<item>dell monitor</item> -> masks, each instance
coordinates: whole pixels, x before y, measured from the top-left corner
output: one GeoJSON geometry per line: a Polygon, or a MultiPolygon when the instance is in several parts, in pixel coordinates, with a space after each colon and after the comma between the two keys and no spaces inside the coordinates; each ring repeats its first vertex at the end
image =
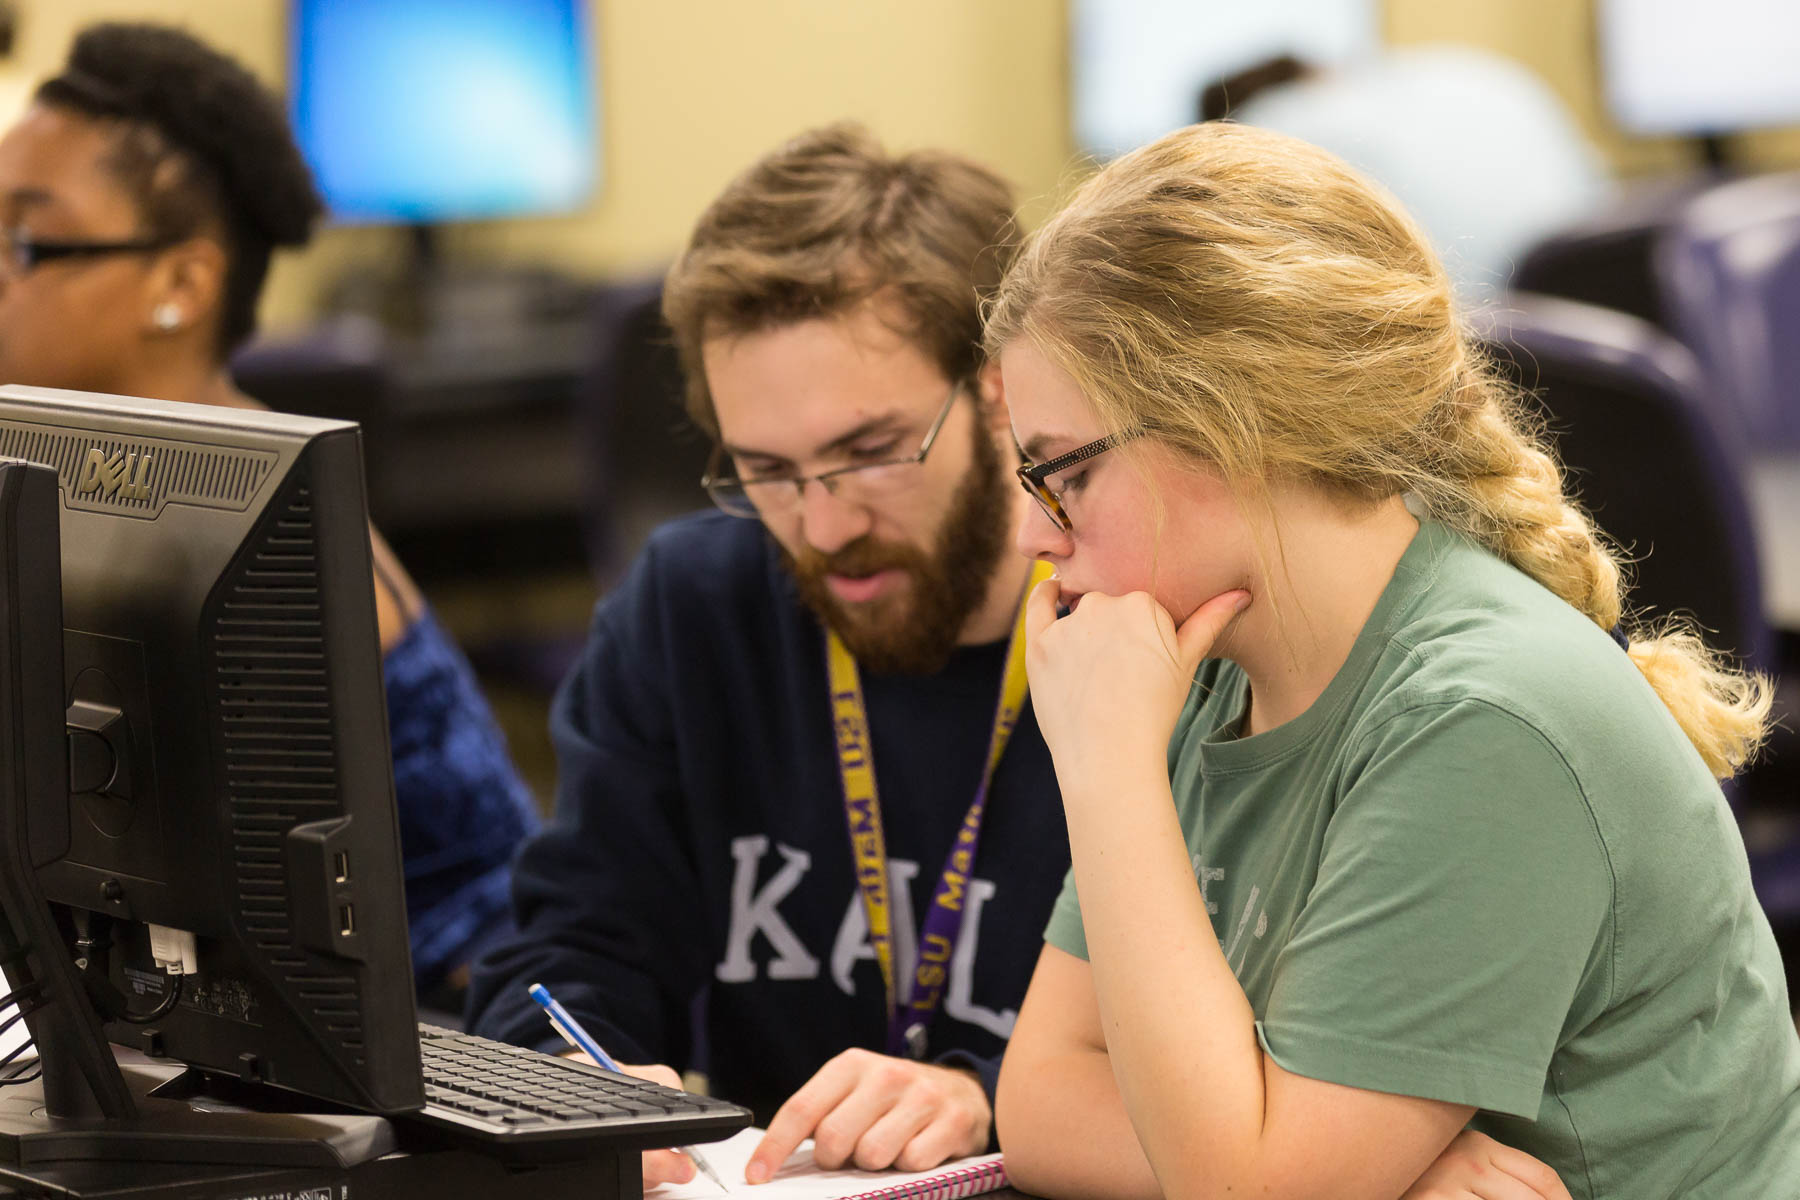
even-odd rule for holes
{"type": "MultiPolygon", "coordinates": [[[[348,422],[42,389],[0,386],[0,967],[12,1002],[38,1044],[41,1080],[0,1059],[0,1188],[21,1177],[75,1195],[188,1195],[222,1169],[309,1167],[324,1193],[284,1177],[285,1194],[338,1196],[354,1182],[394,1196],[481,1194],[485,1200],[633,1197],[641,1190],[637,1150],[724,1135],[748,1122],[748,1111],[538,1052],[416,1024],[358,427],[348,422]]],[[[276,1194],[276,1178],[261,1176],[229,1195],[276,1194]]]]}
{"type": "Polygon", "coordinates": [[[358,431],[353,423],[12,387],[0,389],[0,456],[52,466],[60,486],[62,700],[67,706],[69,781],[64,797],[35,792],[31,819],[61,850],[35,866],[44,898],[67,912],[90,962],[108,1039],[213,1070],[380,1114],[419,1108],[422,1092],[358,431]]]}

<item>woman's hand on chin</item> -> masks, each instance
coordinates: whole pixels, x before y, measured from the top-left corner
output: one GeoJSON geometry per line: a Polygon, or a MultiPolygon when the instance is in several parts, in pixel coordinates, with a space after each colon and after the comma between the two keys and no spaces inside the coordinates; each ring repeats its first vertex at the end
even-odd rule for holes
{"type": "Polygon", "coordinates": [[[1074,612],[1058,620],[1059,584],[1054,578],[1037,585],[1029,601],[1026,620],[1028,669],[1035,715],[1066,791],[1076,776],[1102,783],[1110,765],[1149,754],[1160,764],[1199,665],[1227,625],[1250,601],[1250,593],[1239,588],[1209,599],[1179,626],[1155,599],[1144,591],[1118,596],[1087,592],[1074,612]]]}

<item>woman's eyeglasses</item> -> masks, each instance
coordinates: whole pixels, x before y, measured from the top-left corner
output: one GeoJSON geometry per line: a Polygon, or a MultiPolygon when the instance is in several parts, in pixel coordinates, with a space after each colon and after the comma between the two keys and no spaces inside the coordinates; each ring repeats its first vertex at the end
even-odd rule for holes
{"type": "Polygon", "coordinates": [[[124,240],[99,241],[35,239],[20,229],[0,229],[0,270],[17,277],[28,273],[44,262],[68,258],[88,258],[121,253],[145,253],[163,250],[176,243],[167,238],[147,238],[124,240]]]}
{"type": "Polygon", "coordinates": [[[1089,460],[1138,436],[1141,430],[1129,430],[1108,435],[1040,464],[1019,466],[1016,473],[1024,489],[1031,495],[1048,517],[1066,533],[1073,533],[1072,523],[1063,503],[1061,491],[1050,488],[1048,480],[1073,466],[1089,460]]]}

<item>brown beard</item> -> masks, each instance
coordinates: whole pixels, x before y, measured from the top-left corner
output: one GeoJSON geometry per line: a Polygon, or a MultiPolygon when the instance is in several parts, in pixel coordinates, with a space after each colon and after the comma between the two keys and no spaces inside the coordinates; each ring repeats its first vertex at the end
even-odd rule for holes
{"type": "Polygon", "coordinates": [[[1006,480],[998,451],[984,426],[976,424],[971,467],[959,485],[930,553],[910,544],[863,537],[828,555],[804,546],[795,555],[782,548],[783,563],[794,577],[802,599],[824,624],[838,634],[862,669],[872,673],[933,674],[944,668],[969,617],[982,603],[1006,545],[1009,532],[1006,480]],[[866,576],[889,568],[904,571],[908,582],[890,594],[865,603],[846,605],[825,584],[826,575],[866,576]]]}

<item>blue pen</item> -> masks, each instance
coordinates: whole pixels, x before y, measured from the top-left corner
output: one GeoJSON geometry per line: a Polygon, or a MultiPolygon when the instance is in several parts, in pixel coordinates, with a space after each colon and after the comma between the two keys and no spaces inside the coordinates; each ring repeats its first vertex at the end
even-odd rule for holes
{"type": "MultiPolygon", "coordinates": [[[[529,996],[544,1009],[551,1024],[572,1047],[586,1054],[603,1068],[625,1075],[621,1067],[559,1002],[539,982],[528,986],[529,996]]],[[[724,1191],[730,1190],[707,1160],[693,1146],[677,1146],[677,1150],[688,1157],[696,1167],[724,1191]]]]}

